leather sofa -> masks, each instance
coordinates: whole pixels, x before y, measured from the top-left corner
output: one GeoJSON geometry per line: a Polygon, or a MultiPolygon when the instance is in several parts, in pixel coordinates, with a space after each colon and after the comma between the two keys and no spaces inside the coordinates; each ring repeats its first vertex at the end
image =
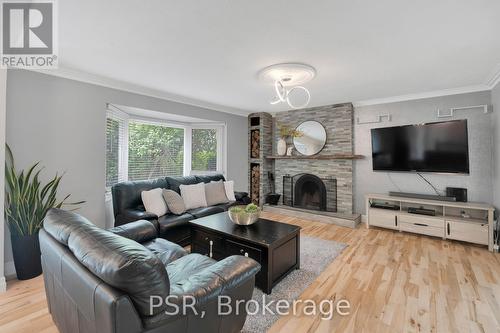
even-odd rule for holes
{"type": "Polygon", "coordinates": [[[136,181],[129,181],[116,184],[112,187],[113,207],[115,220],[114,225],[117,226],[141,219],[152,221],[159,231],[161,237],[184,246],[190,244],[190,229],[188,223],[190,220],[226,211],[231,206],[237,204],[249,204],[250,200],[246,192],[235,192],[236,202],[231,202],[213,206],[188,210],[185,214],[179,215],[169,214],[159,217],[152,213],[145,211],[141,197],[141,192],[157,188],[161,188],[170,189],[180,193],[179,185],[185,185],[196,184],[201,182],[208,183],[212,181],[216,181],[225,180],[223,175],[216,175],[177,177],[165,177],[152,180],[136,181]]]}
{"type": "Polygon", "coordinates": [[[143,220],[108,230],[103,230],[77,214],[53,208],[48,213],[39,234],[44,281],[49,310],[59,330],[64,333],[206,332],[240,332],[246,319],[245,302],[251,298],[257,273],[261,268],[254,260],[241,256],[233,256],[217,262],[210,258],[197,254],[189,254],[180,246],[158,237],[157,229],[151,222],[143,220]],[[169,303],[181,305],[182,299],[194,300],[194,310],[190,307],[186,313],[174,313],[173,309],[155,300],[155,307],[151,307],[151,295],[163,299],[170,297],[169,303]],[[230,296],[233,309],[239,308],[239,314],[234,311],[228,315],[218,315],[218,296],[230,296]],[[243,300],[238,306],[238,300],[243,300]]]}

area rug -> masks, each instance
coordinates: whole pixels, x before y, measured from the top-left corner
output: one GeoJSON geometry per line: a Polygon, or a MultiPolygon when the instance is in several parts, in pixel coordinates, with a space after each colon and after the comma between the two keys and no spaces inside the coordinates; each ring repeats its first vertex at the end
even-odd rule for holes
{"type": "MultiPolygon", "coordinates": [[[[305,236],[301,236],[300,243],[300,269],[292,272],[273,288],[271,295],[266,295],[255,287],[252,298],[262,306],[263,296],[264,294],[266,303],[271,301],[286,300],[290,302],[298,298],[302,293],[324,270],[347,246],[346,244],[305,236]]],[[[258,314],[248,315],[244,326],[242,332],[247,333],[265,332],[279,319],[279,315],[275,314],[258,312],[258,314]]]]}

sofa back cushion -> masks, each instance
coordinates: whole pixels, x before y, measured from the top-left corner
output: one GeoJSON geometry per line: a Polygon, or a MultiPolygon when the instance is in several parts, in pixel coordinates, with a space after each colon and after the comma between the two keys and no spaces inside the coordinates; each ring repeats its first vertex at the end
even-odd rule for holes
{"type": "Polygon", "coordinates": [[[112,192],[114,213],[115,217],[122,212],[127,209],[134,209],[141,205],[142,205],[142,201],[141,196],[142,191],[146,191],[157,188],[168,188],[168,184],[165,178],[160,178],[155,180],[133,181],[129,181],[116,184],[112,187],[112,192]]]}
{"type": "Polygon", "coordinates": [[[52,208],[47,213],[44,219],[43,224],[45,231],[51,235],[55,239],[60,243],[67,246],[69,237],[72,231],[79,228],[84,225],[93,225],[92,223],[82,216],[72,212],[63,210],[62,209],[52,208]]]}
{"type": "Polygon", "coordinates": [[[166,177],[166,180],[168,184],[167,188],[172,190],[180,194],[180,185],[191,185],[195,184],[200,183],[200,180],[196,177],[198,176],[188,176],[184,177],[166,177]]]}
{"type": "Polygon", "coordinates": [[[137,310],[143,316],[151,316],[163,311],[163,307],[150,308],[151,296],[158,296],[164,299],[169,295],[170,288],[169,279],[165,267],[159,258],[139,243],[92,225],[86,225],[72,231],[69,237],[68,244],[70,249],[79,262],[95,275],[109,285],[125,292],[129,295],[137,310]]]}
{"type": "Polygon", "coordinates": [[[225,179],[223,175],[221,174],[216,174],[212,175],[203,175],[195,176],[198,178],[198,182],[211,183],[209,182],[216,181],[225,181],[225,179]]]}

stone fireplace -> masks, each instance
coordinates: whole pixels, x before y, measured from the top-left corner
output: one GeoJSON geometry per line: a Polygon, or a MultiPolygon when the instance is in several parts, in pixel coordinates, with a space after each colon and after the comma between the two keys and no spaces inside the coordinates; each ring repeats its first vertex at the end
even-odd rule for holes
{"type": "Polygon", "coordinates": [[[315,175],[307,173],[303,173],[292,176],[287,175],[283,176],[283,204],[288,206],[293,207],[311,210],[336,212],[337,210],[336,179],[332,178],[322,179],[315,175]]]}
{"type": "MultiPolygon", "coordinates": [[[[350,227],[354,227],[360,223],[360,214],[353,214],[353,161],[363,156],[353,155],[353,107],[351,103],[340,104],[281,112],[277,112],[274,117],[266,113],[256,113],[249,115],[249,173],[250,191],[254,202],[263,206],[266,211],[350,227]],[[312,156],[305,156],[295,151],[289,156],[277,156],[276,145],[279,138],[279,129],[281,125],[295,130],[302,122],[314,120],[322,124],[326,132],[326,143],[320,152],[312,156]],[[282,195],[278,205],[265,204],[266,195],[272,192],[282,195]],[[255,176],[255,170],[259,166],[259,176],[255,176]],[[259,129],[259,135],[254,133],[259,129]]],[[[288,140],[287,147],[293,147],[292,140],[288,140]]]]}
{"type": "MultiPolygon", "coordinates": [[[[313,175],[323,181],[327,190],[331,189],[330,194],[334,199],[327,199],[325,211],[352,214],[353,204],[353,160],[347,159],[329,159],[324,157],[335,155],[353,155],[353,107],[351,103],[341,104],[280,112],[276,113],[274,120],[274,152],[276,148],[276,143],[279,138],[278,127],[282,125],[295,128],[301,123],[308,120],[315,120],[319,122],[325,127],[327,134],[326,145],[320,153],[308,159],[293,158],[275,159],[274,166],[276,192],[281,193],[283,198],[282,204],[293,207],[296,203],[289,201],[293,198],[290,186],[286,183],[293,180],[286,178],[304,174],[313,175]]],[[[287,144],[292,147],[292,141],[287,144]]],[[[322,210],[312,208],[312,210],[322,210]]]]}

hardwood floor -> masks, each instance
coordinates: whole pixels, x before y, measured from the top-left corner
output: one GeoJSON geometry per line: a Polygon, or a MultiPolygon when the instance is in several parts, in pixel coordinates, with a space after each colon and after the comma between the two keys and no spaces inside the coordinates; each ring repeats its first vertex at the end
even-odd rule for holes
{"type": "MultiPolygon", "coordinates": [[[[374,228],[367,229],[363,226],[356,229],[352,229],[270,214],[265,214],[267,218],[303,226],[302,234],[345,243],[349,245],[303,293],[300,299],[313,299],[319,301],[326,299],[347,299],[351,305],[351,314],[347,316],[334,315],[333,320],[322,320],[320,313],[316,316],[284,316],[276,323],[269,332],[500,332],[500,254],[489,253],[484,247],[478,247],[462,243],[374,228]]],[[[47,310],[42,277],[26,281],[8,281],[8,292],[0,295],[0,332],[56,332],[47,310]]]]}

